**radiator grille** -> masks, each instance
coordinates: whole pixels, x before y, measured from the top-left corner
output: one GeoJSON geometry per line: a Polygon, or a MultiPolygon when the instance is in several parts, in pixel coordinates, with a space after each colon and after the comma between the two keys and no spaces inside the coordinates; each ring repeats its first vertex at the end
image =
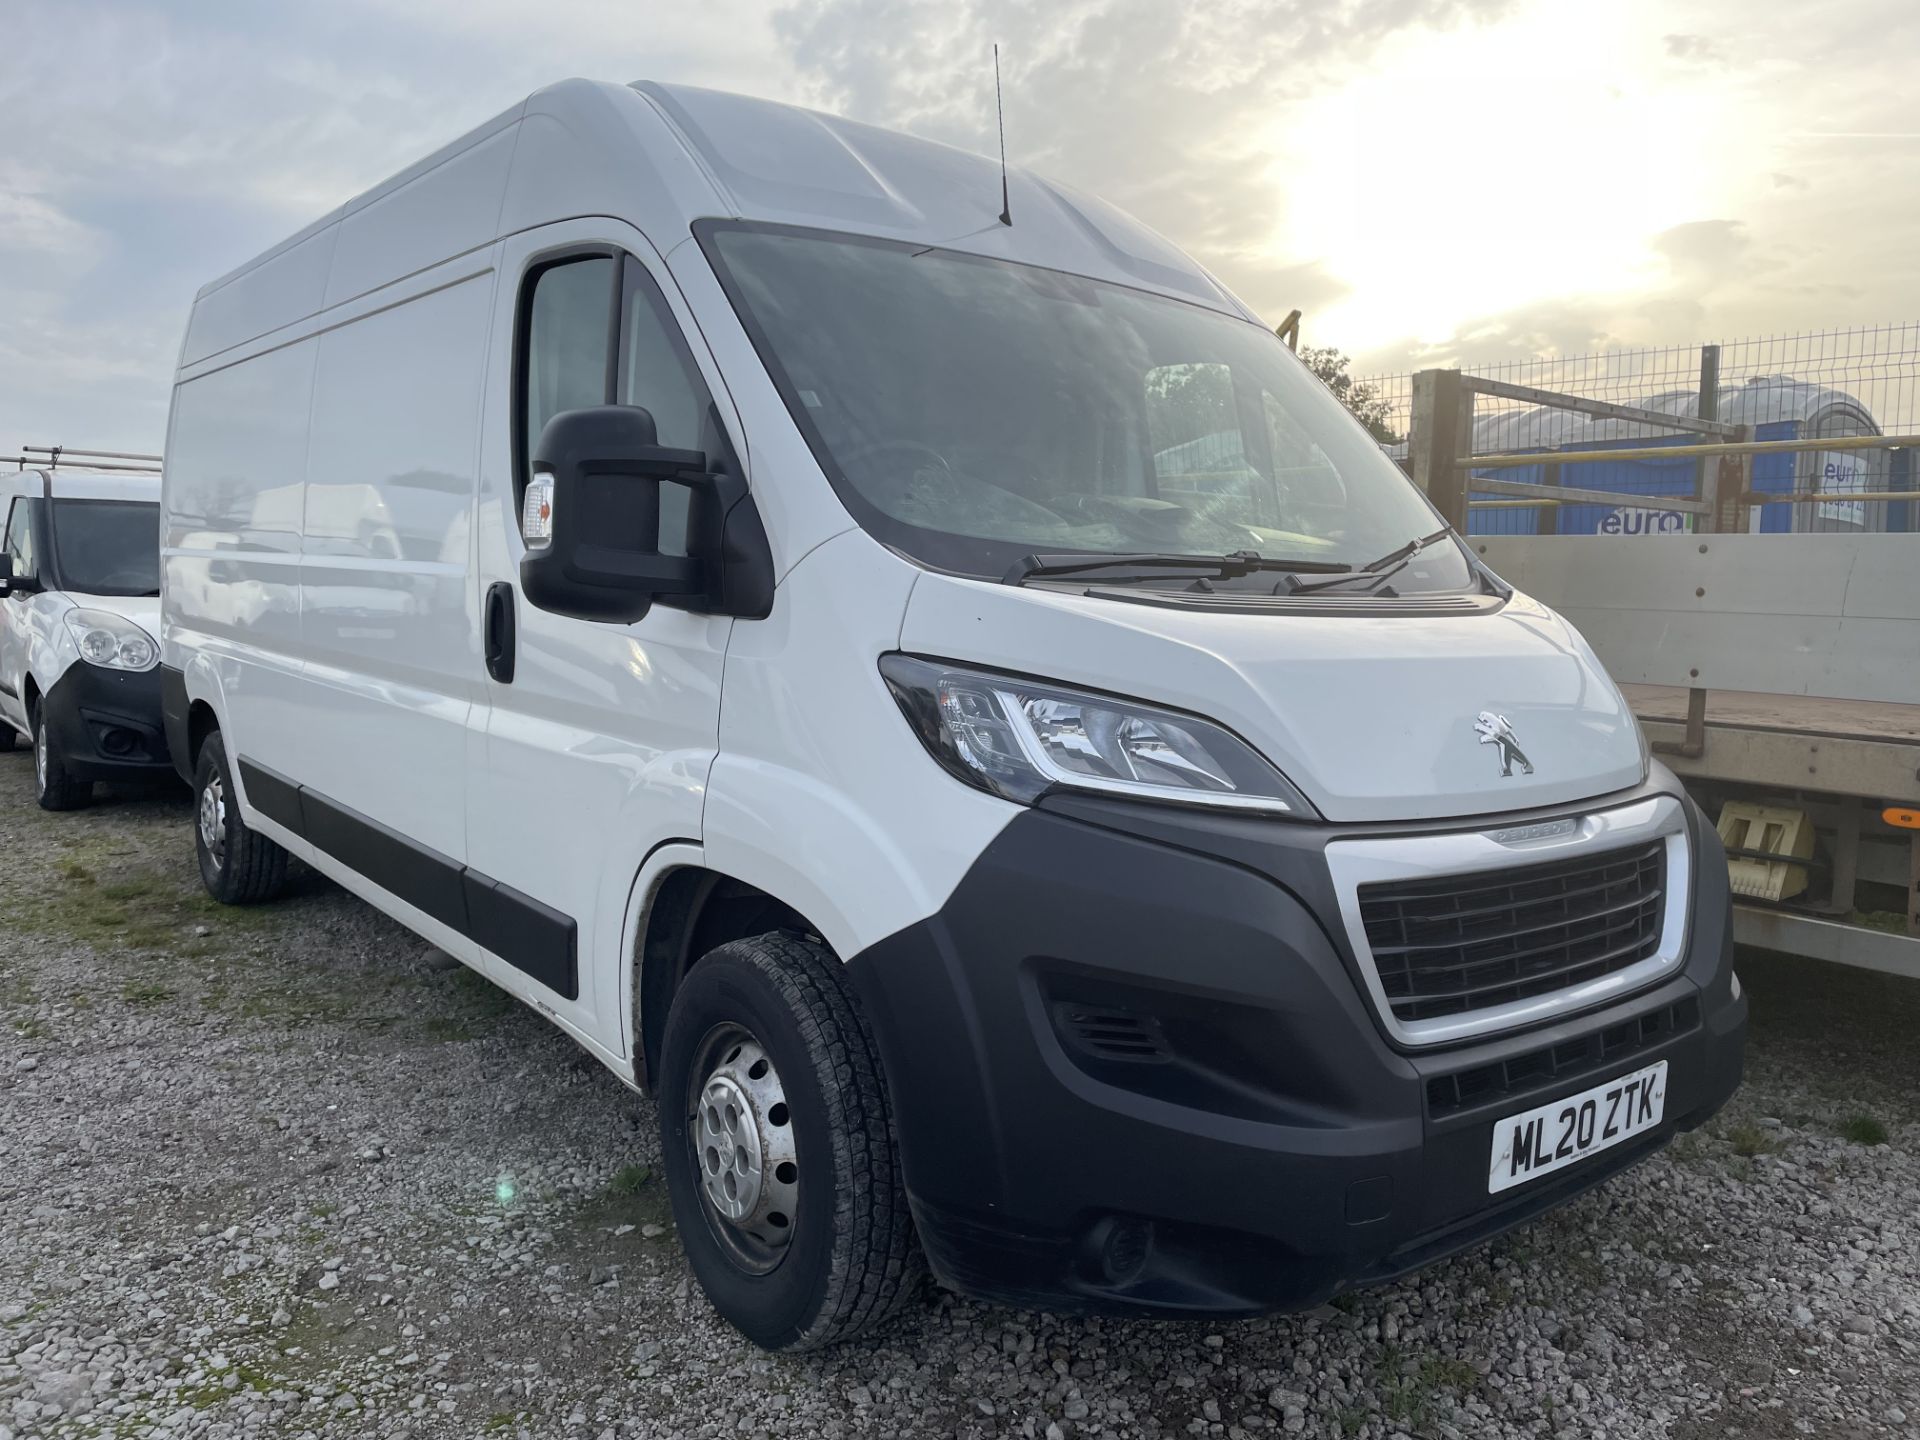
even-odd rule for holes
{"type": "Polygon", "coordinates": [[[1535,1097],[1546,1086],[1562,1086],[1606,1072],[1617,1073],[1642,1055],[1696,1029],[1701,1021],[1698,997],[1688,997],[1672,1004],[1559,1044],[1467,1069],[1434,1076],[1427,1081],[1428,1113],[1437,1119],[1496,1103],[1510,1106],[1517,1097],[1535,1097]]]}
{"type": "Polygon", "coordinates": [[[1574,986],[1626,968],[1655,954],[1660,944],[1665,882],[1665,846],[1658,841],[1638,848],[1556,862],[1410,882],[1369,883],[1358,888],[1361,917],[1381,986],[1395,1017],[1403,1023],[1476,1012],[1574,986]]]}

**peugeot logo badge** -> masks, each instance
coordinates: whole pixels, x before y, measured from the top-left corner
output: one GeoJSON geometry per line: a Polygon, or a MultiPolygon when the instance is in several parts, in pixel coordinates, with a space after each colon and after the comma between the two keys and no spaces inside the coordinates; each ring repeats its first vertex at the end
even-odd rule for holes
{"type": "Polygon", "coordinates": [[[1522,774],[1531,775],[1534,768],[1520,747],[1513,728],[1507,718],[1490,711],[1481,711],[1473,725],[1480,745],[1496,745],[1501,767],[1501,777],[1512,777],[1516,764],[1522,774]]]}

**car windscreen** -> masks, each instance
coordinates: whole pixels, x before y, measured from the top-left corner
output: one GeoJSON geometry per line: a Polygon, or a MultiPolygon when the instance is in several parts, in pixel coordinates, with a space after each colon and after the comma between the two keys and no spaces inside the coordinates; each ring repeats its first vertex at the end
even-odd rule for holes
{"type": "MultiPolygon", "coordinates": [[[[1360,566],[1440,527],[1436,513],[1360,424],[1272,333],[1249,321],[1179,300],[1031,266],[857,236],[709,221],[698,227],[708,255],[816,457],[857,519],[884,542],[937,568],[997,578],[1027,553],[1256,552],[1264,558],[1360,566]]],[[[1422,559],[1425,589],[1469,583],[1465,557],[1449,545],[1422,559]]]]}
{"type": "Polygon", "coordinates": [[[53,543],[62,588],[89,594],[128,596],[157,595],[159,591],[159,505],[149,502],[55,497],[51,507],[53,543]]]}

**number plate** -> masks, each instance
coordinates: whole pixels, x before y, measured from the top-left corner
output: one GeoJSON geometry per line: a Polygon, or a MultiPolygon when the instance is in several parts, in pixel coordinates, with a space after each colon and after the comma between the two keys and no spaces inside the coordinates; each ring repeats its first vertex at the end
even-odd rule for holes
{"type": "Polygon", "coordinates": [[[1668,1065],[1662,1062],[1497,1122],[1493,1130],[1488,1188],[1494,1194],[1560,1169],[1658,1126],[1663,1118],[1668,1065]]]}

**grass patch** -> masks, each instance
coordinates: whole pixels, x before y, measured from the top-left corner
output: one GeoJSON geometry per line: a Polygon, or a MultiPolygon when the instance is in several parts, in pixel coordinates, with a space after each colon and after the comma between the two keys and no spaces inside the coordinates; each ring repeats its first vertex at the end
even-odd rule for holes
{"type": "Polygon", "coordinates": [[[1478,1385],[1480,1378],[1478,1370],[1468,1362],[1452,1356],[1429,1356],[1420,1362],[1417,1375],[1421,1383],[1432,1389],[1446,1390],[1461,1395],[1469,1393],[1478,1385]]]}
{"type": "Polygon", "coordinates": [[[224,1374],[218,1379],[210,1379],[200,1385],[181,1392],[179,1397],[182,1402],[197,1410],[205,1410],[237,1396],[246,1390],[261,1395],[275,1387],[271,1377],[245,1364],[238,1364],[230,1372],[238,1376],[239,1386],[230,1389],[224,1383],[224,1374]]]}
{"type": "Polygon", "coordinates": [[[1414,1363],[1392,1346],[1385,1347],[1376,1368],[1383,1415],[1392,1423],[1417,1433],[1427,1433],[1441,1417],[1476,1388],[1481,1377],[1472,1365],[1454,1356],[1428,1355],[1414,1363]]]}
{"type": "Polygon", "coordinates": [[[1383,1382],[1381,1389],[1382,1413],[1391,1421],[1419,1432],[1427,1429],[1431,1421],[1429,1397],[1414,1376],[1402,1375],[1393,1377],[1383,1382]]]}
{"type": "Polygon", "coordinates": [[[1888,1143],[1889,1133],[1885,1125],[1872,1114],[1860,1113],[1848,1118],[1840,1127],[1839,1132],[1842,1137],[1854,1143],[1869,1146],[1876,1146],[1888,1143]]]}
{"type": "Polygon", "coordinates": [[[1742,1122],[1728,1128],[1727,1138],[1735,1154],[1744,1158],[1776,1154],[1785,1149],[1785,1143],[1768,1130],[1752,1122],[1742,1122]]]}
{"type": "Polygon", "coordinates": [[[651,1178],[651,1171],[647,1166],[636,1164],[628,1164],[620,1167],[615,1173],[608,1187],[610,1192],[617,1195],[634,1195],[639,1193],[651,1178]]]}
{"type": "Polygon", "coordinates": [[[192,935],[193,927],[204,924],[213,934],[259,928],[273,923],[271,911],[220,906],[205,894],[190,863],[192,851],[175,841],[164,853],[108,836],[92,836],[63,840],[52,867],[58,883],[26,886],[0,909],[0,919],[10,928],[78,942],[99,950],[167,950],[190,954],[206,950],[205,938],[192,935]]]}

